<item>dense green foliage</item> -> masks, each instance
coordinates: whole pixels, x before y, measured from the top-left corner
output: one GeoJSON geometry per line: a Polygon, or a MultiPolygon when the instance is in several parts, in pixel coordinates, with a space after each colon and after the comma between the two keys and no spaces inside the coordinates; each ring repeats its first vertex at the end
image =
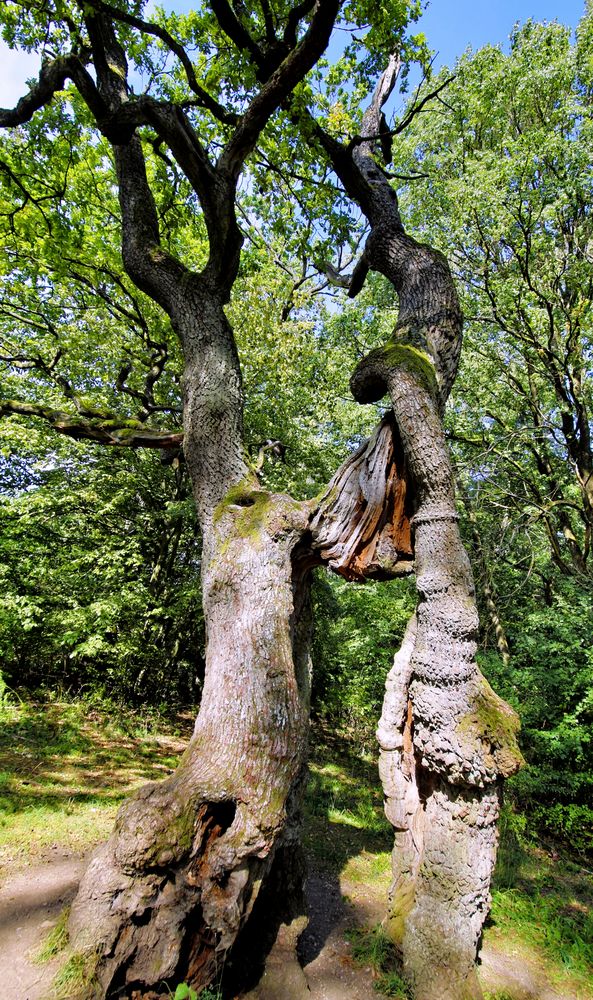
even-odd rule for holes
{"type": "Polygon", "coordinates": [[[46,454],[29,470],[27,488],[10,492],[0,506],[3,602],[0,611],[3,671],[6,683],[33,691],[40,688],[113,694],[129,703],[196,700],[202,671],[203,628],[196,577],[199,572],[200,548],[185,480],[151,454],[124,454],[62,446],[58,453],[46,454]]]}
{"type": "Polygon", "coordinates": [[[557,24],[528,24],[514,31],[508,56],[492,45],[460,60],[433,129],[433,115],[416,118],[399,149],[402,170],[428,173],[427,183],[413,185],[406,193],[406,208],[412,224],[449,255],[462,292],[466,323],[465,351],[447,421],[462,491],[478,530],[479,548],[469,522],[466,533],[481,598],[485,671],[496,687],[521,713],[522,743],[529,766],[510,783],[516,799],[540,827],[569,840],[580,849],[592,848],[593,700],[593,565],[590,552],[593,526],[593,450],[592,446],[593,362],[591,259],[593,133],[591,129],[591,13],[586,14],[573,45],[568,30],[557,24]],[[490,591],[510,645],[510,663],[503,667],[497,654],[485,587],[490,591]]]}
{"type": "Polygon", "coordinates": [[[385,680],[407,622],[415,607],[415,597],[412,586],[399,582],[379,583],[369,582],[361,586],[354,586],[341,580],[320,574],[314,591],[315,629],[313,660],[316,667],[313,680],[313,698],[316,711],[356,733],[363,746],[370,750],[374,747],[374,732],[381,710],[385,680]]]}

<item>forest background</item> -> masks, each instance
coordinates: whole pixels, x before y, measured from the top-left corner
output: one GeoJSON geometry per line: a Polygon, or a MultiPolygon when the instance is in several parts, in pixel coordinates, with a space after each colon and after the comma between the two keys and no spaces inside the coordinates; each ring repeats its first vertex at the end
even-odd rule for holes
{"type": "MultiPolygon", "coordinates": [[[[526,766],[508,785],[514,829],[586,856],[593,848],[593,556],[592,339],[593,16],[586,12],[575,38],[569,27],[531,22],[514,30],[507,53],[489,45],[463,56],[446,88],[394,143],[393,172],[403,178],[401,203],[409,228],[446,253],[458,282],[466,317],[464,359],[447,411],[447,429],[457,471],[462,527],[476,578],[482,623],[480,665],[494,688],[520,712],[526,766]]],[[[0,338],[3,364],[1,398],[22,400],[25,412],[2,411],[0,707],[10,712],[18,702],[79,699],[96,706],[156,707],[163,712],[199,703],[204,638],[199,585],[200,542],[182,457],[167,462],[148,449],[104,448],[57,434],[48,412],[27,416],[26,405],[68,412],[126,413],[131,421],[140,405],[173,419],[180,414],[179,349],[160,313],[123,277],[116,231],[99,225],[106,208],[118,215],[107,151],[81,131],[66,131],[59,103],[15,136],[1,137],[0,222],[3,232],[0,338]],[[35,158],[45,144],[53,144],[53,175],[39,177],[35,158]],[[34,181],[32,193],[19,186],[17,164],[34,181]],[[69,202],[59,196],[68,175],[69,202]]],[[[389,333],[396,312],[383,279],[373,275],[356,301],[346,303],[324,277],[324,262],[337,244],[353,255],[361,233],[357,218],[350,233],[338,214],[324,230],[302,199],[302,184],[288,171],[273,182],[297,193],[295,215],[282,218],[270,211],[265,152],[241,201],[248,242],[230,308],[239,340],[248,404],[245,419],[254,460],[263,441],[281,441],[281,456],[267,453],[261,475],[267,488],[315,497],[341,460],[374,428],[378,409],[363,410],[348,399],[348,376],[358,359],[389,333]]],[[[407,581],[352,586],[320,573],[315,586],[314,714],[371,751],[387,672],[415,601],[407,581]]],[[[168,244],[199,262],[201,246],[182,179],[172,202],[158,206],[168,244]]],[[[322,209],[323,187],[308,191],[322,209]]],[[[346,111],[335,105],[335,129],[346,111]]],[[[156,151],[151,170],[165,169],[156,151]]],[[[452,75],[441,69],[436,85],[452,75]]]]}

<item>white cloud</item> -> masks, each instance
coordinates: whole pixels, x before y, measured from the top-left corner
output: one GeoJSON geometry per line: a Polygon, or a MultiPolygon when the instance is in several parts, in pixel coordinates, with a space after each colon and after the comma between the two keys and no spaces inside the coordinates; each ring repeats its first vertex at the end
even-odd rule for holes
{"type": "Polygon", "coordinates": [[[40,67],[40,58],[38,54],[22,52],[9,49],[5,42],[0,39],[0,108],[11,108],[26,91],[26,80],[38,76],[40,67]]]}

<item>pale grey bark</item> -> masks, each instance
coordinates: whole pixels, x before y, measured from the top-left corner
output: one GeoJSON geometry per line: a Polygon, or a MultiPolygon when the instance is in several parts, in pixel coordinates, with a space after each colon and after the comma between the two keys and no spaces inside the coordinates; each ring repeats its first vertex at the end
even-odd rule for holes
{"type": "MultiPolygon", "coordinates": [[[[92,860],[73,905],[70,920],[71,942],[76,949],[96,953],[96,974],[104,993],[121,986],[142,989],[179,978],[204,986],[219,971],[244,927],[275,862],[282,855],[285,878],[299,865],[297,808],[303,786],[309,711],[309,664],[307,648],[307,584],[293,562],[293,554],[308,525],[308,508],[287,498],[267,494],[251,485],[234,492],[215,514],[203,576],[205,613],[208,626],[206,673],[202,701],[193,737],[177,771],[166,781],[144,787],[120,811],[113,836],[92,860]]],[[[292,916],[286,882],[283,887],[285,915],[292,916]]]]}
{"type": "Polygon", "coordinates": [[[389,342],[361,361],[350,382],[356,400],[368,404],[389,395],[405,458],[405,471],[413,501],[413,531],[418,607],[388,679],[378,736],[381,749],[380,768],[388,816],[394,825],[393,878],[386,926],[400,953],[415,1000],[460,1000],[482,996],[474,969],[482,926],[490,907],[489,887],[496,854],[496,828],[501,780],[520,767],[521,757],[516,744],[517,719],[512,709],[496,696],[479,671],[475,659],[478,620],[471,569],[459,535],[452,470],[442,424],[443,408],[455,377],[461,345],[462,317],[447,261],[441,253],[405,234],[395,193],[375,158],[375,138],[380,130],[380,111],[395,82],[399,65],[393,58],[364,117],[361,137],[352,152],[318,129],[317,133],[347,189],[359,202],[372,226],[361,263],[353,275],[351,293],[355,293],[366,268],[378,270],[392,282],[400,303],[398,321],[389,342]]]}

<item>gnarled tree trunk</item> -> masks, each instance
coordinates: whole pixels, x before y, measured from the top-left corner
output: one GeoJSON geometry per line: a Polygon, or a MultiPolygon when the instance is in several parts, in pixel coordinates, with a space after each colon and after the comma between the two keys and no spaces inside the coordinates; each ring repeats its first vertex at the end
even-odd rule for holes
{"type": "MultiPolygon", "coordinates": [[[[405,487],[392,417],[387,416],[370,439],[340,468],[320,502],[303,503],[263,490],[249,470],[219,498],[209,478],[208,503],[201,508],[204,537],[203,592],[207,629],[206,678],[194,735],[177,771],[166,781],[144,787],[120,810],[112,838],[94,854],[70,914],[70,934],[74,947],[95,954],[97,979],[107,995],[123,987],[144,991],[181,978],[198,988],[209,983],[240,954],[258,896],[265,895],[258,946],[262,956],[280,922],[288,924],[301,913],[303,868],[299,843],[299,810],[305,775],[309,708],[309,577],[312,566],[325,563],[352,580],[409,572],[411,551],[405,487]]],[[[191,469],[194,425],[201,439],[194,460],[201,468],[208,451],[208,406],[216,395],[213,384],[188,403],[187,450],[191,469]]],[[[198,504],[205,504],[203,490],[196,490],[198,504]]],[[[221,366],[221,385],[230,376],[221,366]]]]}
{"type": "Polygon", "coordinates": [[[279,919],[290,919],[299,901],[285,886],[300,887],[302,875],[298,841],[298,813],[304,775],[309,712],[309,587],[307,567],[298,557],[309,529],[309,505],[263,491],[242,453],[242,387],[236,349],[221,301],[194,279],[175,297],[173,317],[186,349],[184,448],[203,534],[202,587],[207,634],[206,669],[201,705],[192,740],[176,772],[166,781],[141,789],[120,811],[111,840],[97,852],[86,873],[71,912],[70,933],[74,948],[93,951],[97,958],[96,975],[105,994],[124,986],[143,990],[177,978],[201,987],[210,982],[226,961],[275,865],[281,864],[285,887],[276,901],[279,919]]]}
{"type": "Polygon", "coordinates": [[[395,193],[375,158],[375,140],[382,130],[381,109],[392,90],[399,71],[398,58],[392,57],[364,116],[361,137],[346,148],[318,127],[315,131],[349,193],[359,202],[372,227],[363,254],[351,279],[350,294],[355,296],[370,268],[389,278],[399,298],[399,318],[391,340],[361,361],[351,380],[352,393],[360,403],[374,402],[388,394],[402,446],[410,493],[418,606],[388,679],[378,736],[381,749],[380,768],[387,814],[394,827],[393,876],[386,927],[401,953],[404,971],[416,1000],[460,1000],[482,997],[474,967],[478,945],[490,902],[489,889],[495,858],[501,781],[520,767],[521,757],[516,744],[517,716],[491,689],[474,662],[478,621],[470,564],[459,536],[452,470],[443,430],[442,412],[456,374],[461,344],[462,318],[448,263],[441,253],[412,239],[404,230],[395,193]]]}
{"type": "MultiPolygon", "coordinates": [[[[384,371],[415,488],[417,505],[413,521],[418,607],[388,681],[378,736],[381,748],[380,769],[386,802],[386,814],[396,829],[387,928],[402,954],[404,970],[418,1000],[458,1000],[482,996],[473,970],[483,924],[489,909],[489,887],[495,860],[500,781],[516,770],[521,760],[515,744],[517,721],[514,712],[497,697],[481,674],[474,660],[478,625],[471,569],[458,532],[452,477],[434,386],[401,365],[392,368],[386,351],[384,371]]],[[[357,375],[356,388],[360,394],[365,378],[364,363],[357,375]]],[[[376,357],[370,364],[373,381],[378,377],[380,366],[376,357]]]]}
{"type": "MultiPolygon", "coordinates": [[[[294,828],[303,781],[307,740],[309,693],[307,584],[293,558],[308,524],[308,510],[286,497],[269,495],[252,483],[234,489],[218,508],[205,548],[208,552],[203,572],[205,610],[208,624],[206,670],[203,697],[193,737],[177,771],[166,781],[144,787],[120,811],[113,836],[91,861],[71,912],[70,931],[74,948],[91,948],[98,953],[97,977],[106,993],[124,985],[144,989],[178,977],[201,987],[213,979],[247,920],[260,889],[281,853],[284,877],[299,885],[298,830],[294,828]]],[[[285,892],[286,909],[290,912],[289,892],[285,892]]]]}
{"type": "Polygon", "coordinates": [[[216,162],[212,162],[182,107],[145,96],[135,99],[127,83],[127,62],[111,17],[91,8],[85,17],[98,84],[75,65],[86,102],[114,148],[122,223],[122,249],[125,268],[136,285],[164,308],[181,340],[184,356],[184,449],[203,537],[202,584],[207,637],[205,683],[194,735],[177,771],[165,782],[142,789],[120,810],[113,835],[92,860],[70,914],[72,946],[93,956],[101,992],[158,989],[164,982],[184,979],[199,988],[211,982],[238,946],[258,898],[267,893],[267,909],[288,920],[298,908],[302,872],[298,844],[298,815],[304,773],[309,700],[309,659],[308,568],[312,561],[300,558],[309,533],[310,506],[262,490],[244,455],[243,397],[237,349],[224,309],[238,271],[242,238],[234,215],[237,179],[265,124],[324,51],[338,10],[338,0],[324,1],[297,13],[293,34],[261,71],[262,86],[240,116],[228,113],[189,76],[190,88],[232,132],[216,162]],[[209,258],[201,273],[193,273],[161,246],[157,208],[148,183],[142,144],[134,130],[148,123],[166,143],[200,200],[209,241],[209,258]]]}

